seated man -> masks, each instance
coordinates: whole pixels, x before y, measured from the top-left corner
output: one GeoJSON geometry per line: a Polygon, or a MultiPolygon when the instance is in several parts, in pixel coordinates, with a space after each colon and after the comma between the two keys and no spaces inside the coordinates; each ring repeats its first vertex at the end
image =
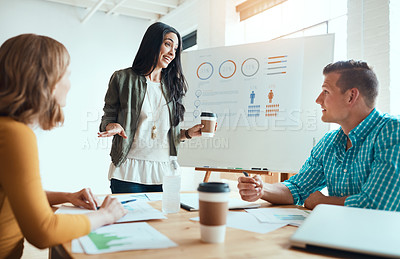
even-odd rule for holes
{"type": "Polygon", "coordinates": [[[239,191],[243,200],[254,201],[260,198],[274,204],[297,204],[312,209],[319,204],[331,204],[394,211],[400,211],[400,119],[380,112],[375,108],[375,103],[378,92],[378,84],[376,76],[367,63],[363,62],[350,60],[337,62],[326,66],[323,71],[325,77],[321,93],[315,101],[322,107],[322,121],[336,123],[342,126],[337,130],[327,133],[312,150],[310,156],[297,174],[285,182],[272,184],[262,183],[260,176],[250,177],[239,177],[238,182],[239,191]],[[326,186],[330,196],[324,195],[319,191],[326,186]]]}

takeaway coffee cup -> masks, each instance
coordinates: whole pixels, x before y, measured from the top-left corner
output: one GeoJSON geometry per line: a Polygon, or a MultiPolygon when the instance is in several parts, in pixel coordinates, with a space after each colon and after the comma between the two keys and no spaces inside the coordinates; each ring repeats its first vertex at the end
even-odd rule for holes
{"type": "Polygon", "coordinates": [[[201,124],[205,126],[201,129],[202,136],[207,137],[213,137],[214,135],[215,128],[217,117],[215,113],[209,112],[202,112],[200,116],[201,118],[201,124]]]}
{"type": "Polygon", "coordinates": [[[200,183],[198,188],[199,196],[199,207],[200,223],[201,241],[209,243],[223,243],[225,239],[226,220],[228,209],[228,199],[230,190],[228,184],[220,182],[208,182],[204,183],[200,183]]]}

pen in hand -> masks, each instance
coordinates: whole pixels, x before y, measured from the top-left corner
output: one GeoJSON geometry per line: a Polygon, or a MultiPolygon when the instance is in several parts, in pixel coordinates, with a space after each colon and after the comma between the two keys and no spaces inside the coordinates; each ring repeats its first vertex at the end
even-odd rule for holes
{"type": "Polygon", "coordinates": [[[121,204],[125,204],[131,202],[136,201],[136,199],[133,199],[129,200],[121,201],[121,204]]]}
{"type": "MultiPolygon", "coordinates": [[[[121,204],[124,204],[135,201],[138,199],[133,199],[129,200],[121,201],[121,204]]],[[[98,209],[97,210],[101,208],[100,206],[96,208],[98,209]]]]}
{"type": "MultiPolygon", "coordinates": [[[[243,171],[243,174],[247,177],[251,176],[247,173],[248,172],[243,171]]],[[[256,189],[258,187],[260,187],[260,185],[257,181],[255,184],[256,189]]]]}

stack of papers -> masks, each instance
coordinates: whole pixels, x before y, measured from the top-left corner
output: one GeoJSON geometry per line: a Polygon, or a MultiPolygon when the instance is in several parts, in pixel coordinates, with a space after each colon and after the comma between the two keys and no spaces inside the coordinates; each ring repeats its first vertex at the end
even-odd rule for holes
{"type": "Polygon", "coordinates": [[[307,211],[294,208],[283,209],[281,208],[262,208],[255,210],[245,210],[249,213],[256,217],[260,222],[265,223],[275,223],[279,224],[284,223],[284,224],[297,226],[301,225],[308,216],[311,211],[307,211]]]}
{"type": "Polygon", "coordinates": [[[88,254],[96,254],[130,250],[151,249],[156,249],[172,247],[176,247],[178,245],[146,223],[142,222],[138,223],[116,224],[105,226],[93,231],[88,235],[74,240],[72,244],[72,253],[80,253],[84,252],[88,254]]]}
{"type": "MultiPolygon", "coordinates": [[[[290,225],[299,226],[309,214],[307,211],[296,209],[268,208],[259,208],[257,209],[251,209],[245,210],[248,212],[235,212],[229,211],[227,215],[227,226],[229,227],[257,233],[264,234],[275,230],[285,226],[290,225]]],[[[190,219],[194,221],[199,221],[199,217],[194,218],[190,219]]]]}
{"type": "MultiPolygon", "coordinates": [[[[237,212],[229,211],[227,215],[227,221],[226,226],[229,227],[257,233],[263,234],[274,231],[274,230],[278,229],[287,225],[286,223],[276,224],[262,223],[258,221],[255,217],[248,213],[244,212],[237,212]]],[[[194,221],[199,221],[199,217],[195,217],[190,219],[194,221]]]]}
{"type": "MultiPolygon", "coordinates": [[[[198,211],[199,209],[199,198],[198,193],[181,193],[180,197],[181,201],[181,207],[187,210],[192,211],[198,211]]],[[[260,207],[260,204],[256,203],[251,203],[240,199],[230,198],[228,202],[228,205],[229,209],[241,209],[252,208],[256,208],[260,207]]]]}
{"type": "MultiPolygon", "coordinates": [[[[78,253],[97,254],[114,252],[119,251],[145,249],[154,249],[178,246],[175,243],[146,223],[140,222],[141,223],[114,224],[102,227],[92,232],[88,235],[72,241],[72,253],[78,253]]],[[[124,208],[129,212],[117,222],[127,222],[147,220],[158,219],[165,219],[164,214],[147,203],[148,197],[142,194],[139,194],[143,196],[133,195],[125,195],[117,196],[117,199],[121,202],[129,200],[136,199],[135,201],[123,204],[124,208]]],[[[83,214],[92,212],[94,211],[81,208],[62,205],[55,213],[60,214],[83,214]]]]}

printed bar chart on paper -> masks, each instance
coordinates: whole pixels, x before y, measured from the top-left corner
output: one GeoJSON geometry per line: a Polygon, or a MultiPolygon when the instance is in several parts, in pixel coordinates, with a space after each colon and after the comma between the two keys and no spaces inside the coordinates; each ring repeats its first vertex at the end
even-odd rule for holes
{"type": "Polygon", "coordinates": [[[141,222],[139,223],[135,223],[115,224],[102,227],[90,233],[89,235],[79,238],[79,242],[85,253],[90,254],[110,253],[111,252],[144,249],[153,249],[173,247],[178,245],[146,223],[141,222]]]}
{"type": "Polygon", "coordinates": [[[261,208],[256,210],[245,210],[249,213],[256,217],[260,222],[271,223],[285,223],[298,226],[306,219],[310,212],[303,210],[295,209],[265,208],[261,208]]]}
{"type": "Polygon", "coordinates": [[[124,243],[123,242],[119,243],[118,240],[122,241],[130,237],[122,237],[108,233],[99,233],[93,232],[88,235],[89,238],[94,244],[98,250],[105,250],[110,249],[114,247],[119,247],[130,244],[128,242],[124,243]]]}

